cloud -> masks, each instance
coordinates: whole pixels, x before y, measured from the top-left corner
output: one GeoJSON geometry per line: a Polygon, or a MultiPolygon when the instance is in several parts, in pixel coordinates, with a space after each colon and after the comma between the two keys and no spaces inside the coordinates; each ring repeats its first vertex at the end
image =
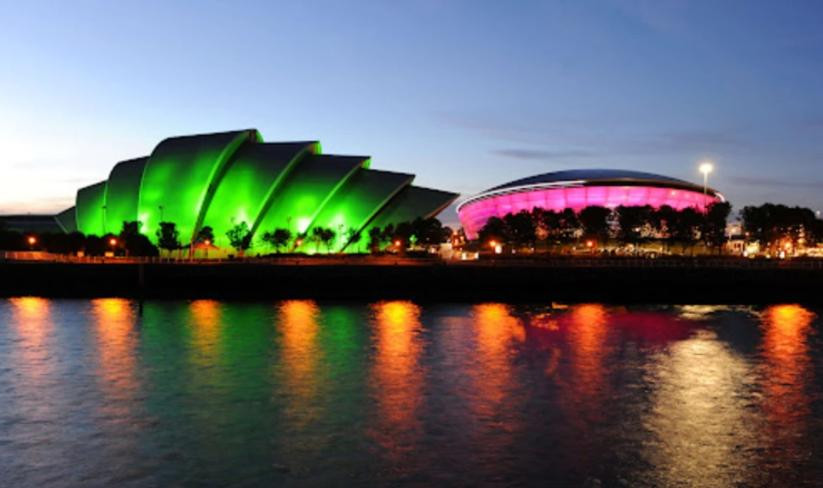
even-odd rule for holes
{"type": "Polygon", "coordinates": [[[656,131],[614,122],[575,120],[535,120],[528,124],[521,121],[513,121],[487,114],[438,112],[432,115],[442,124],[481,135],[487,139],[538,146],[591,148],[582,150],[504,149],[492,150],[492,153],[520,159],[541,160],[569,157],[659,155],[705,153],[735,150],[749,150],[757,143],[741,136],[743,128],[737,127],[693,128],[689,127],[656,131]]]}
{"type": "Polygon", "coordinates": [[[823,189],[823,181],[795,181],[776,178],[765,177],[739,176],[727,178],[734,183],[741,185],[765,187],[776,188],[774,187],[789,188],[814,189],[823,189]]]}
{"type": "Polygon", "coordinates": [[[648,137],[614,141],[609,148],[609,152],[615,154],[667,154],[700,151],[723,151],[751,147],[751,144],[738,136],[735,129],[727,128],[720,128],[712,130],[690,130],[668,131],[652,134],[648,137]]]}
{"type": "Polygon", "coordinates": [[[530,125],[511,122],[502,117],[496,117],[489,114],[445,112],[434,112],[431,116],[441,124],[459,129],[482,134],[486,137],[502,140],[525,143],[542,143],[546,141],[546,130],[534,124],[530,125]]]}
{"type": "Polygon", "coordinates": [[[516,159],[527,160],[549,160],[573,158],[590,157],[595,156],[595,152],[584,150],[545,150],[533,149],[511,148],[492,150],[491,153],[497,155],[516,159]]]}

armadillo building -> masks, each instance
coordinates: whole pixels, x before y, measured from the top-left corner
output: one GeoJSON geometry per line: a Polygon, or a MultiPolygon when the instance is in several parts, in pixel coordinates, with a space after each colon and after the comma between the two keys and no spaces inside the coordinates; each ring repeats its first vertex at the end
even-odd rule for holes
{"type": "Polygon", "coordinates": [[[463,200],[457,208],[461,223],[468,238],[476,238],[479,231],[490,217],[502,217],[507,214],[537,208],[554,211],[569,209],[578,212],[587,206],[599,206],[610,208],[621,206],[651,206],[655,208],[667,205],[677,210],[692,206],[702,212],[713,202],[724,201],[724,197],[717,191],[682,180],[645,172],[604,169],[585,169],[553,172],[520,179],[500,185],[463,200]]]}
{"type": "Polygon", "coordinates": [[[455,199],[456,194],[411,185],[414,175],[370,169],[370,158],[366,156],[347,156],[323,154],[318,141],[265,143],[257,129],[230,132],[174,137],[159,142],[150,155],[116,163],[106,180],[77,190],[75,206],[59,214],[56,218],[64,230],[96,235],[119,232],[124,222],[139,221],[141,232],[154,240],[161,221],[175,222],[182,242],[187,243],[205,226],[212,227],[217,247],[228,247],[227,230],[244,221],[253,233],[253,248],[259,250],[267,246],[258,238],[263,232],[279,228],[289,229],[294,235],[308,233],[315,227],[330,228],[337,233],[334,249],[345,250],[352,231],[365,235],[371,227],[434,216],[455,199]]]}

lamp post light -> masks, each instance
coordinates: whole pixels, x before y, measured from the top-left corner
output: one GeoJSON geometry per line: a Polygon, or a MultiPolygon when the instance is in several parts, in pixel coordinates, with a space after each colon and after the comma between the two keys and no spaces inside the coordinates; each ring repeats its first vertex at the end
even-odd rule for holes
{"type": "Polygon", "coordinates": [[[27,242],[31,250],[32,248],[32,251],[34,247],[37,243],[37,239],[36,237],[32,235],[27,238],[27,242]]]}
{"type": "Polygon", "coordinates": [[[708,161],[705,161],[699,165],[699,172],[703,174],[703,185],[704,203],[704,207],[706,200],[707,196],[708,182],[708,175],[712,172],[714,168],[712,163],[708,161]]]}

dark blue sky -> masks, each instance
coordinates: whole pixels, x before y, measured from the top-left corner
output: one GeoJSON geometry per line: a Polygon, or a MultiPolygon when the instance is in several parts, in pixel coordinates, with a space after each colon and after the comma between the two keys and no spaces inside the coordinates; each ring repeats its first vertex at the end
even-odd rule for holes
{"type": "Polygon", "coordinates": [[[698,181],[697,161],[709,157],[717,167],[709,183],[727,195],[736,208],[768,200],[823,208],[823,3],[816,1],[553,1],[281,2],[1,2],[0,7],[0,148],[0,212],[57,210],[70,206],[77,187],[104,179],[115,161],[147,154],[159,140],[170,135],[257,127],[268,141],[318,138],[327,152],[373,155],[373,168],[416,172],[418,184],[469,194],[525,175],[570,168],[620,168],[645,170],[698,181]]]}

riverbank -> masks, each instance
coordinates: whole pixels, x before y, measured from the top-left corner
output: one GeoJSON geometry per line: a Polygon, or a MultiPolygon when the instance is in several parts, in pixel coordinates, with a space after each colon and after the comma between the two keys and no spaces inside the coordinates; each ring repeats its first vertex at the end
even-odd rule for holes
{"type": "Polygon", "coordinates": [[[587,301],[633,303],[731,303],[820,302],[823,267],[791,265],[776,263],[761,266],[724,260],[684,262],[575,260],[449,263],[398,259],[390,260],[337,263],[319,260],[254,262],[192,263],[140,263],[130,262],[74,263],[11,261],[0,262],[0,296],[88,297],[111,296],[155,298],[193,298],[198,297],[256,299],[304,298],[329,299],[389,299],[404,298],[425,301],[587,301]]]}

